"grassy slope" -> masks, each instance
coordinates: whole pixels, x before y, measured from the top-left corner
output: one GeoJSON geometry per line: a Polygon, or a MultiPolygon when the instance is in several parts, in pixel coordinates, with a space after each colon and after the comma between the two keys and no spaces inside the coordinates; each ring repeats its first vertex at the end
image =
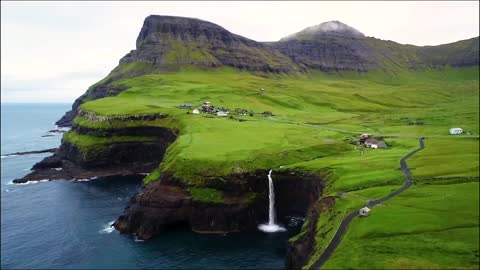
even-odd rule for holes
{"type": "MultiPolygon", "coordinates": [[[[329,181],[324,195],[335,195],[338,191],[349,192],[346,196],[337,199],[336,207],[321,217],[317,225],[316,253],[312,258],[311,263],[319,256],[333,235],[344,213],[364,204],[367,198],[380,198],[402,184],[403,176],[398,169],[400,158],[417,147],[417,137],[428,136],[427,148],[408,162],[419,184],[401,196],[374,210],[371,217],[354,222],[340,247],[326,266],[342,268],[351,256],[370,258],[363,247],[369,234],[363,235],[365,229],[374,228],[376,232],[403,238],[406,244],[392,245],[390,237],[375,238],[376,247],[390,249],[391,253],[379,252],[378,261],[368,260],[359,265],[352,263],[347,267],[384,267],[388,264],[397,267],[445,266],[449,263],[460,266],[465,265],[446,248],[414,257],[409,256],[390,262],[400,254],[410,254],[411,239],[400,230],[405,226],[382,223],[382,213],[395,213],[398,221],[408,221],[413,212],[416,221],[429,223],[428,218],[436,216],[435,226],[416,226],[420,231],[415,236],[425,237],[418,249],[429,248],[429,241],[460,241],[468,247],[478,246],[478,217],[476,229],[461,227],[474,221],[462,218],[457,220],[445,218],[453,207],[451,203],[439,204],[437,208],[405,208],[405,204],[421,204],[434,200],[450,188],[454,197],[467,190],[466,195],[458,199],[459,206],[473,217],[478,216],[478,208],[466,206],[478,199],[477,182],[466,183],[464,178],[450,180],[439,185],[427,185],[439,177],[478,176],[478,139],[448,136],[449,127],[458,126],[479,135],[479,111],[478,68],[398,73],[394,76],[383,73],[354,74],[350,73],[331,75],[313,73],[295,77],[279,76],[261,77],[231,69],[201,70],[184,69],[178,73],[156,74],[118,81],[129,89],[116,96],[85,103],[82,107],[101,115],[120,115],[146,113],[167,113],[169,118],[155,122],[116,123],[108,125],[162,125],[179,129],[179,138],[169,148],[162,166],[149,176],[146,181],[156,180],[162,171],[169,170],[190,185],[200,186],[206,181],[216,181],[228,173],[249,171],[258,168],[297,168],[324,173],[329,181]],[[253,116],[234,116],[248,120],[243,122],[223,118],[211,118],[191,114],[175,107],[184,103],[199,105],[205,100],[232,109],[239,107],[257,112],[270,111],[276,116],[267,118],[257,114],[253,116]],[[402,136],[398,138],[385,138],[390,148],[382,150],[367,150],[364,157],[347,141],[352,135],[365,132],[377,134],[402,136]],[[439,230],[459,226],[458,233],[443,235],[439,230]],[[407,124],[415,120],[424,122],[423,126],[411,126],[407,124]],[[356,223],[370,221],[375,225],[362,227],[356,223]],[[439,260],[439,253],[451,260],[439,260]],[[267,89],[263,94],[258,93],[260,88],[267,89]],[[451,160],[454,153],[456,161],[451,160]]],[[[99,128],[104,124],[90,123],[85,119],[76,119],[77,124],[99,128]]],[[[478,256],[478,248],[470,254],[478,256]]],[[[201,192],[200,197],[210,198],[201,192]]]]}
{"type": "MultiPolygon", "coordinates": [[[[419,269],[458,268],[478,268],[479,260],[479,194],[478,177],[479,143],[478,139],[469,139],[447,138],[443,139],[433,138],[426,141],[426,148],[410,159],[408,163],[417,184],[390,201],[374,208],[369,218],[358,218],[352,222],[342,242],[330,260],[324,265],[324,269],[353,268],[361,268],[365,265],[369,268],[419,269]]],[[[378,198],[386,194],[373,194],[367,189],[355,194],[373,198],[378,198]]],[[[386,186],[384,192],[396,188],[386,186]]],[[[366,200],[359,204],[365,204],[366,200]]]]}

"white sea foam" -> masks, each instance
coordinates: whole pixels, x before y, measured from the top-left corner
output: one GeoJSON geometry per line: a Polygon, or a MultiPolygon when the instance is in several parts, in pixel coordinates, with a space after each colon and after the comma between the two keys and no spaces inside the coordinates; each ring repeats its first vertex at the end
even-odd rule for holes
{"type": "Polygon", "coordinates": [[[2,155],[1,158],[2,159],[9,157],[14,157],[19,155],[16,155],[12,154],[14,155],[2,155]]]}
{"type": "Polygon", "coordinates": [[[42,182],[47,182],[51,180],[47,179],[41,179],[43,180],[28,181],[24,183],[13,183],[16,185],[25,185],[34,184],[42,182]]]}
{"type": "Polygon", "coordinates": [[[113,226],[114,221],[112,221],[108,223],[103,225],[103,229],[98,232],[102,234],[107,234],[111,233],[116,229],[113,226]]]}
{"type": "Polygon", "coordinates": [[[81,182],[86,182],[91,181],[97,179],[97,177],[91,177],[89,178],[83,178],[77,179],[74,181],[81,182]]]}
{"type": "Polygon", "coordinates": [[[134,241],[137,242],[144,242],[144,240],[140,239],[136,236],[135,235],[134,241]]]}
{"type": "Polygon", "coordinates": [[[62,168],[52,168],[57,171],[64,170],[62,168]]]}
{"type": "Polygon", "coordinates": [[[262,224],[258,226],[258,229],[264,232],[268,233],[281,232],[286,231],[286,229],[276,224],[262,224]]]}

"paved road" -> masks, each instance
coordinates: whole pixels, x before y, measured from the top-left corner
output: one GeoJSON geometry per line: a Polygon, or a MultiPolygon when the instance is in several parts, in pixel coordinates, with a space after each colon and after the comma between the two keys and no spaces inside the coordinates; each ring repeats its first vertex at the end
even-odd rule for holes
{"type": "MultiPolygon", "coordinates": [[[[344,218],[337,231],[330,243],[319,259],[312,265],[311,269],[319,269],[328,259],[333,253],[341,241],[342,237],[346,231],[348,226],[353,219],[359,215],[359,209],[349,214],[346,218],[344,218]]],[[[419,151],[424,149],[424,139],[420,137],[419,142],[419,148],[411,152],[405,156],[400,160],[401,169],[405,176],[405,182],[403,186],[399,189],[391,193],[384,197],[377,200],[370,201],[367,206],[371,208],[390,199],[399,194],[407,189],[411,186],[413,182],[411,178],[411,174],[406,162],[408,158],[409,158],[419,151]]]]}

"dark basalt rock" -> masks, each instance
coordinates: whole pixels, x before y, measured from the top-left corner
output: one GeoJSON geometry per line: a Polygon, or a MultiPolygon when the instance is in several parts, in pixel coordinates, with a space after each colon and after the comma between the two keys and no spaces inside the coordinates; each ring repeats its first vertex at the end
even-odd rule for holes
{"type": "Polygon", "coordinates": [[[287,255],[285,263],[286,269],[300,269],[307,264],[314,250],[315,244],[315,239],[317,222],[322,212],[332,208],[335,204],[335,197],[324,197],[318,201],[309,209],[308,220],[309,220],[307,225],[304,229],[305,234],[301,237],[295,241],[289,243],[287,251],[287,255]]]}
{"type": "MultiPolygon", "coordinates": [[[[221,185],[211,185],[223,191],[224,197],[222,202],[203,202],[193,200],[187,188],[167,173],[161,179],[146,186],[131,200],[131,204],[126,208],[124,214],[120,216],[114,224],[115,228],[122,233],[133,234],[142,239],[148,239],[158,235],[170,226],[177,224],[187,224],[194,231],[200,233],[213,233],[222,234],[241,231],[256,230],[258,225],[268,221],[268,183],[266,171],[260,170],[254,173],[232,175],[227,177],[228,188],[221,185]],[[259,195],[253,199],[248,198],[252,191],[259,195]]],[[[322,182],[320,177],[313,175],[302,174],[294,172],[280,172],[273,174],[275,187],[277,215],[280,219],[285,216],[300,215],[306,216],[310,207],[320,198],[322,187],[322,182]]]]}
{"type": "Polygon", "coordinates": [[[296,40],[280,41],[275,43],[271,43],[272,47],[293,59],[295,63],[299,63],[311,69],[315,69],[327,72],[346,70],[362,72],[375,69],[377,65],[374,60],[373,49],[366,44],[363,38],[335,36],[325,36],[321,39],[317,40],[296,40]]]}
{"type": "Polygon", "coordinates": [[[124,128],[120,129],[95,129],[81,128],[75,126],[71,129],[79,133],[101,137],[108,137],[114,135],[137,136],[155,136],[157,140],[145,142],[141,141],[133,142],[120,142],[108,144],[108,147],[100,147],[91,151],[87,151],[80,149],[75,145],[63,140],[60,148],[56,150],[53,156],[48,157],[37,163],[32,168],[32,172],[21,178],[13,180],[16,184],[29,181],[49,179],[49,180],[66,179],[80,179],[93,177],[123,175],[135,175],[145,173],[149,173],[159,165],[167,148],[176,138],[175,134],[167,128],[157,127],[124,128]]]}
{"type": "Polygon", "coordinates": [[[206,21],[192,18],[150,15],[146,18],[136,42],[136,48],[121,59],[119,63],[139,62],[168,67],[173,65],[192,64],[208,67],[225,66],[230,66],[246,70],[272,72],[287,72],[295,70],[296,66],[289,58],[274,50],[269,46],[232,33],[217,25],[206,21]],[[166,58],[168,54],[175,51],[176,46],[189,46],[201,56],[193,58],[186,55],[178,55],[174,60],[166,58]]]}

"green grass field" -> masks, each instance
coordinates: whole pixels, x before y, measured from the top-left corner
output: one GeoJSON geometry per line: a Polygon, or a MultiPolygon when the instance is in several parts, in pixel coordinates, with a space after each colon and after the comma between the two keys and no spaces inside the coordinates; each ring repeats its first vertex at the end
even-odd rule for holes
{"type": "MultiPolygon", "coordinates": [[[[125,115],[149,113],[169,114],[167,118],[154,121],[96,123],[80,117],[75,118],[76,125],[99,129],[132,126],[164,126],[178,130],[177,140],[170,146],[160,167],[149,175],[145,181],[155,181],[164,171],[169,171],[194,189],[192,194],[199,200],[218,201],[222,195],[202,188],[207,181],[216,181],[225,175],[272,168],[297,169],[324,174],[327,185],[324,194],[334,196],[339,192],[346,192],[345,196],[336,198],[336,206],[318,220],[315,252],[309,264],[316,260],[329,242],[345,214],[365,204],[368,199],[380,198],[403,184],[403,175],[399,169],[399,161],[404,155],[418,147],[418,137],[427,136],[426,148],[407,161],[417,184],[399,196],[373,209],[371,217],[354,220],[338,249],[324,268],[478,268],[479,251],[478,246],[479,94],[478,67],[470,68],[403,72],[395,75],[373,72],[364,74],[348,73],[326,74],[312,72],[308,74],[291,76],[281,75],[260,76],[227,68],[205,70],[186,68],[174,73],[154,74],[116,81],[129,88],[117,96],[104,98],[84,103],[81,108],[102,115],[125,115]],[[186,103],[200,105],[205,101],[231,109],[242,108],[255,112],[254,116],[232,115],[247,120],[242,122],[233,119],[190,114],[176,106],[186,103]],[[366,149],[364,157],[348,140],[363,133],[385,136],[386,149],[366,149]],[[460,127],[473,134],[454,136],[447,134],[451,127],[460,127]],[[268,110],[275,115],[267,118],[260,114],[268,110]]],[[[69,132],[67,139],[84,147],[99,144],[95,139],[69,132]]],[[[138,67],[120,66],[119,71],[138,67]]],[[[133,140],[137,138],[111,138],[115,140],[133,140]]],[[[138,140],[148,140],[139,136],[138,140]]]]}

